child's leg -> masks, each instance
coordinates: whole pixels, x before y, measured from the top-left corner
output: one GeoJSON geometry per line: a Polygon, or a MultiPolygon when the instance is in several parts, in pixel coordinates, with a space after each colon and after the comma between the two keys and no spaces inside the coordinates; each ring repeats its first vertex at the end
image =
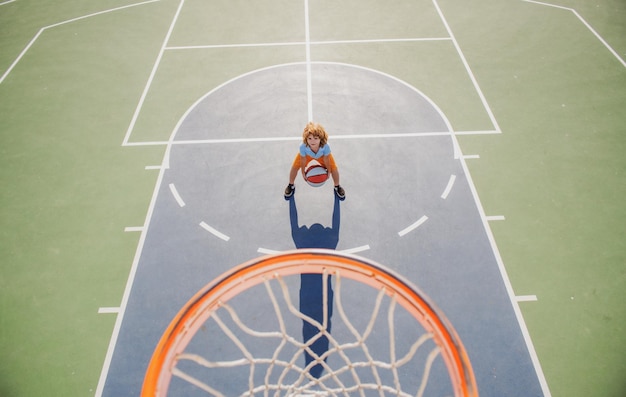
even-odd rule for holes
{"type": "Polygon", "coordinates": [[[334,183],[335,186],[338,186],[340,183],[340,179],[338,169],[333,156],[330,154],[326,156],[325,156],[324,160],[326,168],[330,170],[334,183]]]}
{"type": "Polygon", "coordinates": [[[289,184],[292,185],[295,183],[295,180],[297,176],[298,171],[301,167],[302,165],[302,161],[303,161],[301,157],[298,153],[295,157],[292,163],[292,166],[290,170],[289,179],[289,184]]]}
{"type": "Polygon", "coordinates": [[[340,185],[340,178],[339,173],[337,168],[336,168],[331,171],[331,173],[334,183],[335,187],[336,186],[340,185]]]}
{"type": "Polygon", "coordinates": [[[289,184],[293,185],[295,182],[296,177],[299,169],[298,167],[292,167],[290,171],[289,178],[289,184]]]}
{"type": "Polygon", "coordinates": [[[340,186],[339,173],[337,168],[336,168],[331,171],[332,178],[333,176],[334,186],[334,190],[335,194],[339,200],[344,200],[345,198],[345,190],[340,186]]]}
{"type": "Polygon", "coordinates": [[[330,169],[334,184],[334,191],[336,196],[341,200],[345,200],[345,191],[340,185],[340,181],[339,172],[333,157],[331,153],[325,158],[325,162],[328,170],[330,169]]]}

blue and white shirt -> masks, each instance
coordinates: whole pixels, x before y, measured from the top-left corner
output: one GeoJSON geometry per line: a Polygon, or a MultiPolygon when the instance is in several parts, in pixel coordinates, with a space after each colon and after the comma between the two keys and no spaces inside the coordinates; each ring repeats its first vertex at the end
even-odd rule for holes
{"type": "Polygon", "coordinates": [[[299,150],[302,157],[307,156],[307,155],[315,159],[318,159],[330,154],[331,152],[330,146],[327,144],[321,147],[320,148],[317,153],[314,153],[306,144],[302,143],[299,150]]]}

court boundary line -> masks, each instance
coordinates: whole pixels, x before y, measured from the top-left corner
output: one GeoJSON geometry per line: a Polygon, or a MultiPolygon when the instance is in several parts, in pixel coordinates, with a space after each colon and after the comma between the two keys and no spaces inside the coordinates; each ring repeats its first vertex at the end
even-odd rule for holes
{"type": "Polygon", "coordinates": [[[165,167],[160,167],[148,208],[136,247],[135,252],[122,297],[114,326],[111,335],[101,370],[100,375],[96,389],[95,397],[101,397],[109,374],[110,367],[121,329],[122,324],[134,282],[140,258],[141,258],[146,238],[153,215],[159,191],[162,185],[166,169],[165,167]]]}
{"type": "MultiPolygon", "coordinates": [[[[78,17],[73,18],[53,24],[45,26],[39,30],[23,50],[0,78],[0,85],[33,45],[38,38],[47,30],[53,28],[70,23],[100,15],[133,7],[143,5],[160,1],[161,0],[148,0],[143,2],[131,4],[97,12],[78,17]]],[[[0,5],[6,4],[5,2],[0,5]]]]}
{"type": "MultiPolygon", "coordinates": [[[[478,210],[494,256],[498,265],[501,275],[504,284],[520,328],[532,363],[541,388],[545,397],[551,397],[551,395],[548,384],[527,326],[513,288],[494,236],[488,221],[468,167],[464,158],[460,156],[460,162],[466,176],[471,192],[478,210]]],[[[494,127],[497,131],[501,130],[494,116],[462,51],[437,1],[438,0],[432,0],[449,34],[453,39],[453,43],[461,58],[480,98],[492,121],[494,127]]]]}
{"type": "MultiPolygon", "coordinates": [[[[148,209],[140,235],[124,290],[116,319],[111,335],[101,370],[95,394],[95,397],[102,396],[117,343],[131,293],[142,252],[145,245],[145,241],[149,228],[159,191],[167,168],[163,166],[159,168],[159,172],[148,208],[148,209]]],[[[164,52],[164,48],[172,32],[185,0],[181,0],[175,13],[150,75],[132,119],[131,123],[124,138],[125,143],[128,139],[142,106],[161,59],[164,52]]]]}
{"type": "Polygon", "coordinates": [[[611,53],[625,68],[626,66],[626,61],[619,56],[619,55],[602,37],[574,8],[557,5],[538,1],[532,0],[520,0],[527,3],[528,3],[555,8],[572,12],[583,24],[611,53]]]}
{"type": "Polygon", "coordinates": [[[468,184],[476,205],[493,254],[500,271],[501,277],[506,290],[524,340],[540,386],[545,397],[551,397],[551,393],[531,337],[522,312],[507,271],[505,265],[489,223],[489,218],[486,214],[464,157],[462,155],[460,162],[466,176],[468,184]]]}

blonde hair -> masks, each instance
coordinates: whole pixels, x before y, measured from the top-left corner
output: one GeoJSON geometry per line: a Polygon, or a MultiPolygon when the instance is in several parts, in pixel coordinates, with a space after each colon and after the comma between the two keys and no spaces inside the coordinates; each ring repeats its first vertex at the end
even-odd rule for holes
{"type": "Polygon", "coordinates": [[[309,122],[305,127],[302,135],[303,137],[303,143],[307,146],[307,139],[309,135],[312,135],[320,138],[320,148],[327,144],[328,139],[328,135],[324,128],[321,124],[313,122],[309,122]]]}

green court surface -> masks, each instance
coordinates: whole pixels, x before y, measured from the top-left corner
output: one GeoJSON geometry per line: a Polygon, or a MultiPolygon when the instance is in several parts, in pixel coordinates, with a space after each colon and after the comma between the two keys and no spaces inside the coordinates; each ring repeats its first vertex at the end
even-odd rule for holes
{"type": "Polygon", "coordinates": [[[239,76],[266,67],[307,61],[307,47],[311,61],[344,63],[377,70],[417,88],[435,102],[450,121],[467,162],[500,255],[517,298],[552,396],[623,396],[626,392],[626,238],[626,137],[626,2],[618,0],[540,2],[517,0],[437,1],[269,1],[158,0],[145,2],[56,0],[52,2],[0,1],[0,132],[1,136],[0,257],[0,396],[90,396],[95,394],[139,240],[138,228],[144,226],[167,141],[185,111],[206,93],[239,76]],[[305,8],[309,23],[309,36],[305,27],[305,8]]]}

